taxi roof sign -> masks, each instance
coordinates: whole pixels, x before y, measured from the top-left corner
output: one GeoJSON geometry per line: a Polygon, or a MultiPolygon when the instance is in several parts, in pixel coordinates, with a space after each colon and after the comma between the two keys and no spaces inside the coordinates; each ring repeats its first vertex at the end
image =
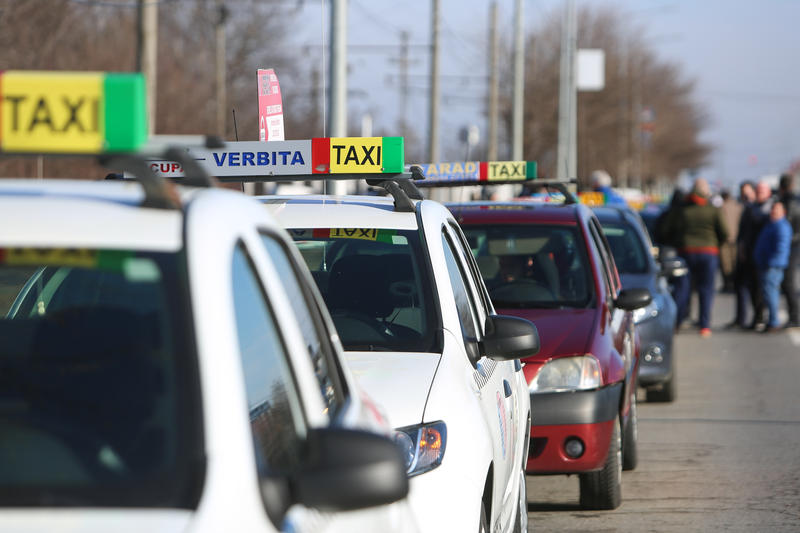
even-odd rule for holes
{"type": "MultiPolygon", "coordinates": [[[[316,179],[353,179],[355,175],[367,177],[401,173],[405,171],[403,137],[353,137],[349,138],[316,138],[304,140],[272,141],[244,141],[228,142],[221,148],[188,147],[187,152],[208,174],[226,181],[237,181],[246,178],[252,181],[289,180],[294,176],[301,176],[303,180],[316,179]]],[[[182,169],[173,166],[172,162],[159,159],[151,162],[152,171],[165,177],[182,177],[182,169]]]]}
{"type": "Polygon", "coordinates": [[[537,180],[537,163],[533,161],[491,161],[485,162],[467,161],[461,162],[426,164],[419,164],[426,178],[419,186],[449,186],[472,185],[488,185],[504,183],[524,183],[537,180]]]}
{"type": "Polygon", "coordinates": [[[134,151],[147,141],[147,121],[144,77],[138,73],[118,73],[51,71],[0,71],[0,153],[91,154],[134,151]]]}

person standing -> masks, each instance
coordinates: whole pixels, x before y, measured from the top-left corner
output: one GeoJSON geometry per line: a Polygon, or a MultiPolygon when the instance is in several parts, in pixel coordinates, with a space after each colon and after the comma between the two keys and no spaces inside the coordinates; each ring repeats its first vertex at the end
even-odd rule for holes
{"type": "Polygon", "coordinates": [[[605,204],[610,205],[628,205],[624,198],[617,193],[612,187],[612,177],[604,170],[594,170],[590,176],[590,183],[593,191],[603,193],[605,204]]]}
{"type": "MultiPolygon", "coordinates": [[[[679,251],[684,258],[689,269],[691,281],[697,290],[699,303],[699,318],[700,336],[711,337],[711,312],[715,290],[715,279],[718,266],[720,244],[726,241],[728,232],[719,209],[710,204],[711,192],[706,179],[698,178],[695,182],[692,190],[687,197],[684,207],[674,219],[670,221],[668,231],[679,238],[680,247],[679,251]]],[[[686,318],[688,313],[688,304],[678,309],[678,325],[686,318]]],[[[679,300],[688,303],[691,296],[683,294],[679,300]]]]}
{"type": "Polygon", "coordinates": [[[742,210],[737,230],[736,257],[736,264],[734,276],[734,292],[736,296],[736,305],[735,316],[732,322],[726,325],[726,329],[733,329],[737,328],[746,329],[748,325],[747,319],[748,309],[752,301],[750,290],[752,278],[756,276],[752,255],[752,248],[754,242],[745,242],[746,238],[751,238],[749,229],[750,211],[756,199],[755,187],[752,181],[742,181],[739,187],[739,200],[742,210]]]}
{"type": "Polygon", "coordinates": [[[769,221],[762,230],[757,239],[754,251],[754,257],[761,283],[763,299],[769,312],[769,317],[764,333],[773,333],[781,330],[778,320],[778,313],[780,289],[785,270],[789,263],[789,259],[792,236],[792,229],[790,223],[786,220],[784,203],[774,202],[771,207],[769,221]]]}
{"type": "Polygon", "coordinates": [[[720,245],[720,268],[723,280],[722,292],[733,292],[734,288],[734,278],[736,269],[738,228],[743,207],[742,204],[733,197],[727,189],[721,193],[722,202],[720,209],[725,225],[728,230],[728,238],[720,245]]]}
{"type": "Polygon", "coordinates": [[[762,180],[755,185],[755,200],[743,213],[740,228],[740,258],[746,262],[745,275],[746,292],[749,296],[753,311],[753,321],[745,327],[757,331],[765,327],[763,316],[764,308],[763,293],[757,267],[754,260],[754,247],[759,234],[768,221],[771,207],[774,202],[770,186],[766,181],[762,180]]]}
{"type": "Polygon", "coordinates": [[[800,327],[800,318],[798,311],[798,290],[796,277],[798,266],[800,266],[800,202],[794,192],[794,177],[788,173],[780,176],[778,199],[784,206],[786,218],[792,228],[792,236],[788,264],[784,272],[783,280],[781,284],[781,291],[786,299],[788,316],[788,320],[784,327],[789,328],[800,327]]]}

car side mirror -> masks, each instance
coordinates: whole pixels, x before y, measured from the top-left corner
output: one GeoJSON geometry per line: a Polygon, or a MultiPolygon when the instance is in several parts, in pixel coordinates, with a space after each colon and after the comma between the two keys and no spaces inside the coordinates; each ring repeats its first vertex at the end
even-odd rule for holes
{"type": "Polygon", "coordinates": [[[305,464],[297,471],[282,477],[267,478],[261,482],[261,490],[268,514],[274,523],[280,523],[291,505],[298,504],[328,512],[346,511],[392,503],[407,496],[409,488],[405,465],[399,449],[395,443],[387,437],[364,431],[339,428],[317,428],[309,430],[306,441],[307,449],[305,464]]]}
{"type": "Polygon", "coordinates": [[[629,311],[645,307],[652,301],[652,296],[648,288],[632,288],[630,289],[625,289],[621,291],[614,302],[616,307],[629,311]]]}
{"type": "Polygon", "coordinates": [[[670,258],[660,260],[660,268],[659,275],[669,278],[674,277],[680,277],[688,274],[688,268],[683,258],[677,256],[670,258]]]}
{"type": "Polygon", "coordinates": [[[481,343],[481,353],[491,359],[501,361],[512,360],[532,356],[538,353],[540,348],[540,341],[537,328],[532,322],[521,318],[502,315],[494,315],[487,317],[484,337],[481,343]]]}

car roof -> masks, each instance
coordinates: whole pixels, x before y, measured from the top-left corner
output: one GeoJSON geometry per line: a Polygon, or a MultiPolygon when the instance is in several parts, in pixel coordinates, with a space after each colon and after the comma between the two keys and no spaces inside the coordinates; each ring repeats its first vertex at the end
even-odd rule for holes
{"type": "Polygon", "coordinates": [[[263,203],[274,216],[280,220],[282,226],[290,228],[327,227],[340,227],[344,228],[363,227],[402,229],[414,230],[418,228],[416,213],[395,211],[393,198],[389,196],[338,196],[316,195],[297,195],[295,196],[265,196],[256,198],[263,203]]]}
{"type": "MultiPolygon", "coordinates": [[[[73,180],[22,180],[0,180],[0,229],[0,246],[77,247],[171,251],[181,249],[183,211],[139,207],[145,194],[137,182],[73,180]]],[[[181,189],[181,200],[188,201],[193,193],[190,189],[181,189]]]]}
{"type": "Polygon", "coordinates": [[[517,223],[541,223],[574,224],[588,213],[585,207],[579,204],[558,204],[523,201],[501,202],[484,201],[480,202],[451,203],[445,204],[459,222],[467,224],[478,223],[512,224],[517,223]]]}
{"type": "Polygon", "coordinates": [[[623,207],[601,206],[594,207],[591,207],[600,222],[607,221],[619,221],[621,222],[625,220],[624,212],[631,212],[629,208],[623,207]]]}

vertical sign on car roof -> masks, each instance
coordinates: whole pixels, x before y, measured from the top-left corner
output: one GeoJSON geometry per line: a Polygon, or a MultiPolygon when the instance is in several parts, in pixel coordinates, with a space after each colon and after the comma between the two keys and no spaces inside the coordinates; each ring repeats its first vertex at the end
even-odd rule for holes
{"type": "Polygon", "coordinates": [[[284,122],[282,104],[282,99],[278,79],[273,69],[257,69],[258,91],[259,133],[259,141],[280,141],[284,140],[284,122]]]}

